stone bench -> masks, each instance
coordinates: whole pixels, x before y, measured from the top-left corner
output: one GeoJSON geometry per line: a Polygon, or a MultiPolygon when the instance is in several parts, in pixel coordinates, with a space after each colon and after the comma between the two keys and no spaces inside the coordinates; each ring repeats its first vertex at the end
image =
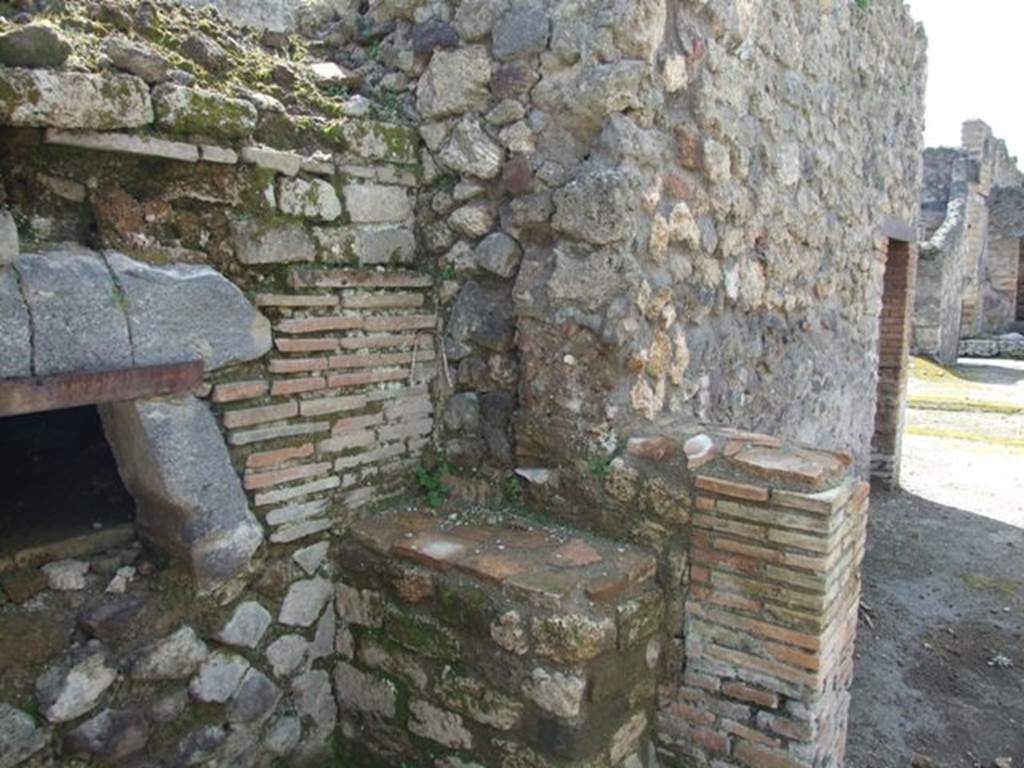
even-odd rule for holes
{"type": "Polygon", "coordinates": [[[664,597],[654,581],[656,561],[644,551],[559,528],[546,528],[517,519],[473,518],[468,512],[436,517],[428,512],[400,512],[356,524],[338,552],[337,609],[343,624],[338,636],[335,681],[345,735],[368,753],[349,756],[355,763],[468,768],[472,766],[648,766],[651,758],[650,735],[656,692],[655,677],[664,638],[664,597]]]}

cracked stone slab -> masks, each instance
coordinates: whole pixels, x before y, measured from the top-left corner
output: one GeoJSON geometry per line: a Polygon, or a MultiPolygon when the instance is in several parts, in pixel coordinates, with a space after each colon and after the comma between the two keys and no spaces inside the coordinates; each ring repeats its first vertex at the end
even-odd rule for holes
{"type": "Polygon", "coordinates": [[[120,253],[108,252],[106,258],[120,288],[129,325],[136,364],[147,366],[201,358],[207,371],[256,359],[270,351],[272,345],[270,323],[248,300],[239,288],[213,269],[195,265],[177,265],[157,267],[135,261],[120,253]]]}
{"type": "Polygon", "coordinates": [[[191,396],[175,398],[139,400],[106,404],[99,407],[105,430],[125,485],[137,502],[136,526],[140,534],[161,550],[189,566],[201,594],[219,589],[244,573],[263,540],[263,531],[250,509],[216,420],[207,404],[191,396]]]}
{"type": "Polygon", "coordinates": [[[87,372],[130,368],[133,362],[128,324],[122,305],[119,291],[105,263],[92,251],[76,250],[21,255],[15,262],[32,322],[34,365],[36,375],[43,376],[72,372],[87,372]]]}

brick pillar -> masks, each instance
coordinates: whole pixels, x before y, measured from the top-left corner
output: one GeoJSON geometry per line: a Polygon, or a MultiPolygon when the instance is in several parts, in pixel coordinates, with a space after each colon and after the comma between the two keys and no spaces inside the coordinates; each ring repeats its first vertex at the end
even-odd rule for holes
{"type": "Polygon", "coordinates": [[[849,476],[847,456],[775,446],[754,449],[771,475],[751,480],[749,474],[739,483],[728,458],[696,476],[697,493],[692,538],[690,595],[686,605],[685,634],[686,661],[682,684],[662,686],[660,693],[660,735],[672,755],[706,764],[770,768],[830,768],[841,765],[844,754],[869,486],[849,476]],[[790,490],[793,466],[807,460],[823,459],[839,470],[814,492],[790,490]]]}
{"type": "Polygon", "coordinates": [[[889,239],[886,253],[881,316],[879,320],[880,333],[879,350],[879,376],[877,389],[875,430],[872,442],[871,475],[891,488],[898,487],[909,358],[911,322],[913,307],[915,264],[915,254],[908,243],[889,239]]]}

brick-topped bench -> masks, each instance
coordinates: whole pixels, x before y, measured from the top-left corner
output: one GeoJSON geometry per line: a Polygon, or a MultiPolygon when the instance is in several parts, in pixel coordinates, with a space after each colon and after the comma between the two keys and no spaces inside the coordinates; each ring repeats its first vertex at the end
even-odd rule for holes
{"type": "Polygon", "coordinates": [[[346,734],[362,745],[367,754],[350,756],[354,763],[465,768],[472,766],[648,766],[650,757],[649,738],[655,699],[655,675],[663,640],[664,600],[654,581],[655,559],[641,550],[562,529],[543,527],[517,519],[474,519],[466,513],[435,516],[428,512],[400,512],[356,524],[339,552],[338,613],[343,622],[338,638],[335,680],[346,734]]]}

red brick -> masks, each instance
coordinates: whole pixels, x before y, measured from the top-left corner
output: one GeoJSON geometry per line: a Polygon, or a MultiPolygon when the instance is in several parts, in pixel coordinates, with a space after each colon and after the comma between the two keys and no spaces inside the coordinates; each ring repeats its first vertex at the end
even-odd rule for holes
{"type": "Polygon", "coordinates": [[[774,709],[779,707],[778,693],[757,689],[736,681],[722,683],[722,693],[732,698],[754,704],[759,706],[774,709]]]}
{"type": "Polygon", "coordinates": [[[501,584],[508,579],[528,572],[531,568],[529,564],[521,560],[511,556],[493,553],[486,553],[459,560],[456,564],[456,568],[478,578],[501,584]]]}
{"type": "Polygon", "coordinates": [[[720,682],[719,678],[709,675],[698,673],[688,669],[684,673],[683,680],[686,685],[701,688],[713,692],[719,691],[720,682]]]}
{"type": "Polygon", "coordinates": [[[322,357],[316,358],[275,358],[270,360],[269,367],[271,373],[300,373],[326,370],[328,363],[328,358],[322,357]]]}
{"type": "Polygon", "coordinates": [[[226,411],[223,416],[224,425],[229,429],[233,429],[290,418],[298,415],[298,404],[294,401],[280,404],[251,408],[226,411]]]}
{"type": "Polygon", "coordinates": [[[401,315],[399,316],[375,317],[366,318],[364,327],[368,331],[394,331],[409,330],[432,329],[437,325],[437,317],[433,315],[401,315]]]}
{"type": "Polygon", "coordinates": [[[698,565],[691,565],[691,581],[701,583],[707,583],[710,579],[710,572],[706,567],[698,565]]]}
{"type": "Polygon", "coordinates": [[[278,331],[291,334],[316,333],[362,329],[364,320],[362,317],[349,317],[327,316],[321,317],[290,319],[279,321],[276,327],[278,331]]]}
{"type": "Polygon", "coordinates": [[[268,382],[261,380],[253,380],[249,381],[231,382],[216,385],[213,390],[212,399],[214,403],[227,403],[262,397],[267,394],[269,387],[268,382]]]}
{"type": "Polygon", "coordinates": [[[278,380],[273,382],[271,389],[271,394],[275,396],[289,395],[317,391],[327,388],[327,381],[322,377],[316,377],[308,377],[278,380]]]}
{"type": "Polygon", "coordinates": [[[332,352],[338,349],[339,341],[337,338],[329,337],[319,337],[315,338],[301,338],[297,339],[289,338],[279,338],[275,339],[275,345],[280,352],[289,353],[304,353],[324,351],[332,352]]]}
{"type": "Polygon", "coordinates": [[[762,713],[758,718],[759,725],[787,738],[807,743],[813,741],[815,737],[815,731],[809,724],[778,716],[762,713]]]}
{"type": "Polygon", "coordinates": [[[725,735],[709,728],[699,727],[690,729],[690,734],[694,741],[709,752],[721,754],[728,754],[729,750],[729,738],[725,735]]]}
{"type": "Polygon", "coordinates": [[[698,495],[696,501],[696,509],[702,511],[713,511],[715,507],[715,500],[708,496],[702,495],[698,495]]]}
{"type": "Polygon", "coordinates": [[[385,348],[390,347],[417,346],[421,348],[432,347],[434,338],[430,335],[420,334],[378,334],[366,336],[352,336],[341,339],[338,342],[341,349],[352,350],[385,348]]]}
{"type": "Polygon", "coordinates": [[[296,307],[313,307],[336,306],[340,303],[337,296],[331,295],[272,294],[257,294],[256,299],[256,306],[296,307]]]}
{"type": "Polygon", "coordinates": [[[247,458],[246,467],[252,469],[256,469],[276,466],[291,460],[305,458],[311,456],[315,450],[312,442],[297,446],[292,446],[270,451],[254,453],[247,458]]]}
{"type": "Polygon", "coordinates": [[[711,725],[715,720],[715,716],[712,714],[686,703],[677,701],[669,706],[673,714],[682,719],[697,725],[711,725]]]}
{"type": "Polygon", "coordinates": [[[797,760],[783,752],[746,741],[738,740],[734,747],[733,754],[741,762],[751,768],[810,768],[809,764],[797,760]]]}
{"type": "Polygon", "coordinates": [[[302,416],[318,416],[340,412],[360,409],[366,407],[367,403],[366,397],[362,395],[320,398],[300,401],[300,412],[302,416]]]}
{"type": "Polygon", "coordinates": [[[244,487],[248,490],[256,490],[292,481],[320,476],[330,471],[332,467],[331,463],[320,463],[322,464],[303,465],[267,472],[246,474],[244,480],[244,487]]]}
{"type": "Polygon", "coordinates": [[[723,719],[719,727],[730,734],[739,737],[748,741],[756,743],[769,747],[781,747],[781,740],[766,735],[752,728],[728,719],[723,719]]]}
{"type": "Polygon", "coordinates": [[[410,372],[406,369],[396,371],[372,371],[357,373],[331,375],[328,379],[328,386],[332,388],[339,388],[365,386],[370,384],[405,380],[410,378],[410,372]]]}
{"type": "Polygon", "coordinates": [[[719,495],[753,501],[767,501],[770,493],[768,488],[741,483],[704,476],[697,476],[696,485],[698,489],[705,490],[719,495]]]}
{"type": "Polygon", "coordinates": [[[603,558],[594,548],[582,539],[575,538],[554,550],[547,559],[551,564],[572,567],[581,567],[601,562],[603,558]]]}
{"type": "Polygon", "coordinates": [[[814,690],[818,689],[821,681],[816,675],[796,669],[782,663],[762,658],[712,643],[707,643],[705,652],[708,656],[734,664],[743,669],[777,678],[781,680],[805,686],[814,690]]]}
{"type": "Polygon", "coordinates": [[[413,308],[423,306],[426,296],[422,293],[400,292],[388,292],[386,293],[369,293],[347,294],[342,297],[342,304],[345,308],[368,309],[413,308]]]}
{"type": "Polygon", "coordinates": [[[389,366],[406,365],[416,362],[428,362],[434,359],[433,348],[414,351],[385,354],[352,354],[332,356],[329,361],[329,367],[333,369],[379,367],[389,366]]]}
{"type": "Polygon", "coordinates": [[[383,415],[379,413],[357,416],[340,419],[333,424],[332,433],[335,434],[365,429],[366,427],[375,426],[383,423],[383,415]]]}

